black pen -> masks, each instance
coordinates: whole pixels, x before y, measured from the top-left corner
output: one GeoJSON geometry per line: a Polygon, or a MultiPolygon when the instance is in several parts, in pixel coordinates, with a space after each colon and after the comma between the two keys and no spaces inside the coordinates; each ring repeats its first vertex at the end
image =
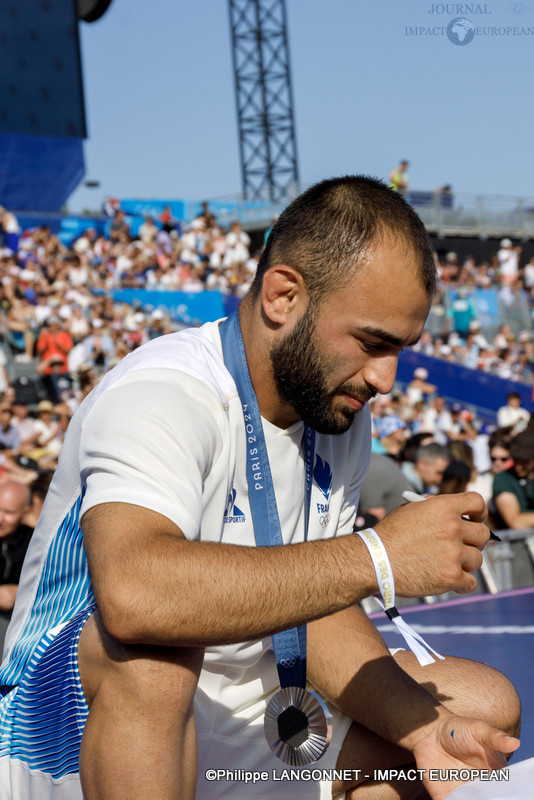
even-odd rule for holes
{"type": "MultiPolygon", "coordinates": [[[[420,495],[415,492],[407,490],[402,492],[402,496],[404,500],[409,503],[423,501],[427,499],[427,498],[420,495]]],[[[503,541],[490,529],[490,540],[497,542],[503,541]]]]}

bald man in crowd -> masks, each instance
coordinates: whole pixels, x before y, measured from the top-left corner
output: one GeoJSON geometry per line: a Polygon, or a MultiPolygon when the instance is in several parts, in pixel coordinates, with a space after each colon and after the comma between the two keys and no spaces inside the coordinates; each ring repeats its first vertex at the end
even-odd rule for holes
{"type": "Polygon", "coordinates": [[[3,645],[3,640],[13,609],[24,557],[34,529],[22,523],[23,516],[29,508],[31,496],[29,488],[23,484],[13,480],[0,484],[0,645],[3,645]]]}

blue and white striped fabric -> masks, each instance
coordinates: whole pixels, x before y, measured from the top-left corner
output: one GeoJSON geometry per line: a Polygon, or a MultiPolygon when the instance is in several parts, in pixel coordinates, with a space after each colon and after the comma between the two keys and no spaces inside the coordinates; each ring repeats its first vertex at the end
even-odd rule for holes
{"type": "Polygon", "coordinates": [[[69,798],[81,793],[78,787],[79,755],[82,734],[88,712],[79,678],[77,660],[77,644],[82,627],[93,608],[89,606],[68,623],[50,631],[38,642],[29,661],[20,685],[14,688],[4,699],[0,707],[0,798],[8,797],[43,798],[47,793],[42,780],[59,785],[68,777],[69,798]]]}
{"type": "Polygon", "coordinates": [[[79,520],[79,511],[84,494],[80,494],[62,522],[56,536],[51,540],[50,548],[44,561],[35,597],[32,615],[27,617],[12,651],[10,660],[0,672],[0,682],[3,687],[17,686],[35,646],[49,629],[70,619],[80,609],[93,602],[93,598],[82,540],[82,535],[79,520]]]}

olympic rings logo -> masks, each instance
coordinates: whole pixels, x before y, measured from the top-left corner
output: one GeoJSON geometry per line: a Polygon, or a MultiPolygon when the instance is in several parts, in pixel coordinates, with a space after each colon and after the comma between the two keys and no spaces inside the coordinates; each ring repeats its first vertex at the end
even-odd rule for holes
{"type": "Polygon", "coordinates": [[[326,528],[328,526],[330,519],[330,514],[325,514],[321,516],[320,515],[319,522],[322,528],[326,528]]]}
{"type": "Polygon", "coordinates": [[[292,657],[288,659],[281,659],[279,663],[282,667],[287,668],[291,668],[295,666],[296,664],[296,657],[292,657]]]}

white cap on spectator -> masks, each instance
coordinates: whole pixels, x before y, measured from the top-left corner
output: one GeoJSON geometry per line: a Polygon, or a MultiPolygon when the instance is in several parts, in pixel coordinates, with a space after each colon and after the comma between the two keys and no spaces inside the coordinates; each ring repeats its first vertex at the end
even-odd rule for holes
{"type": "Polygon", "coordinates": [[[83,236],[76,240],[73,246],[73,250],[78,253],[82,253],[86,251],[90,248],[90,242],[88,238],[83,236]]]}
{"type": "Polygon", "coordinates": [[[500,246],[504,248],[508,247],[512,247],[512,242],[509,238],[505,238],[501,240],[500,245],[500,246]]]}
{"type": "Polygon", "coordinates": [[[424,367],[420,367],[415,369],[413,374],[415,378],[421,379],[422,380],[426,380],[428,377],[428,372],[424,367]]]}

